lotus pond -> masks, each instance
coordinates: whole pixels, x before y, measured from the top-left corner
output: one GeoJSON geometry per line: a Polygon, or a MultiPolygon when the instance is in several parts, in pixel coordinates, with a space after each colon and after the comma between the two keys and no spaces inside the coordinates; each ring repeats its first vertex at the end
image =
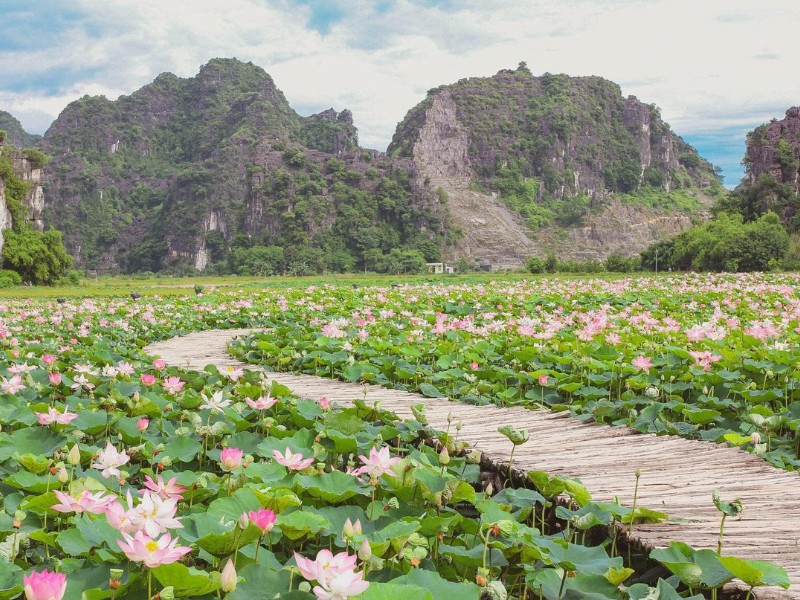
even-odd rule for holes
{"type": "MultiPolygon", "coordinates": [[[[482,484],[480,457],[459,443],[457,431],[433,431],[420,408],[414,420],[401,421],[377,405],[331,406],[324,398],[300,399],[255,371],[207,367],[203,372],[180,370],[141,352],[147,343],[203,329],[251,326],[263,330],[235,345],[236,355],[266,367],[376,383],[477,404],[493,402],[570,411],[580,418],[744,446],[786,470],[797,468],[800,412],[796,388],[799,307],[794,276],[723,276],[606,280],[532,280],[481,284],[368,287],[321,285],[173,297],[9,300],[0,305],[0,556],[0,598],[263,598],[379,599],[480,598],[667,598],[712,596],[735,577],[749,585],[789,585],[782,568],[762,561],[746,561],[677,543],[644,557],[622,545],[616,536],[653,512],[594,501],[580,482],[534,472],[528,486],[489,491],[482,484]]],[[[736,514],[736,505],[716,500],[722,514],[736,514]]]]}

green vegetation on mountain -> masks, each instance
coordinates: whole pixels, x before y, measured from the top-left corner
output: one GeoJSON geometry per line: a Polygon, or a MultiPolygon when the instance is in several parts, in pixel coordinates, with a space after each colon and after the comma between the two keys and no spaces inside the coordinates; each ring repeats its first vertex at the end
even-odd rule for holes
{"type": "Polygon", "coordinates": [[[296,114],[262,68],[235,60],[213,59],[190,80],[163,73],[153,83],[116,101],[87,96],[71,104],[47,132],[45,146],[55,159],[49,170],[47,220],[60,225],[82,268],[128,272],[212,266],[217,272],[298,272],[362,268],[365,250],[417,249],[437,259],[444,238],[446,219],[413,196],[406,166],[359,149],[350,111],[329,111],[303,118],[296,114]],[[277,246],[282,252],[264,251],[277,246]]]}
{"type": "Polygon", "coordinates": [[[5,140],[17,148],[28,148],[36,146],[41,142],[42,136],[27,133],[19,121],[14,116],[7,112],[0,110],[0,144],[5,140]]]}
{"type": "Polygon", "coordinates": [[[746,168],[746,176],[741,185],[732,192],[719,197],[713,209],[715,215],[713,219],[683,232],[672,240],[651,246],[642,255],[642,263],[647,268],[653,268],[657,251],[662,267],[711,271],[766,271],[780,268],[793,269],[800,267],[800,198],[798,194],[798,178],[800,174],[800,108],[788,109],[785,120],[761,125],[747,135],[747,148],[743,163],[746,168]]]}
{"type": "MultiPolygon", "coordinates": [[[[2,262],[3,270],[12,270],[20,276],[20,280],[30,283],[49,285],[54,283],[64,276],[73,263],[72,257],[67,253],[63,245],[61,232],[51,228],[44,232],[35,230],[30,225],[28,212],[25,203],[27,184],[14,169],[8,154],[18,152],[4,142],[0,146],[0,182],[5,191],[5,205],[11,215],[12,228],[3,231],[2,262]]],[[[47,158],[41,151],[32,155],[34,160],[41,164],[47,163],[47,158]]],[[[9,278],[3,273],[0,277],[0,287],[9,278]]],[[[30,157],[26,151],[22,156],[30,157]]]]}
{"type": "Polygon", "coordinates": [[[482,189],[499,193],[502,200],[534,229],[552,224],[568,227],[580,223],[582,216],[601,205],[610,194],[624,195],[625,201],[665,210],[697,210],[700,206],[698,190],[707,195],[721,195],[723,191],[717,170],[679,137],[672,133],[654,105],[645,105],[633,97],[623,98],[618,85],[599,77],[572,77],[547,73],[540,77],[534,77],[523,62],[517,70],[503,70],[492,77],[462,79],[457,83],[432,89],[426,99],[409,112],[399,125],[388,151],[394,157],[409,157],[418,132],[435,97],[446,93],[456,105],[458,120],[468,132],[470,163],[475,178],[482,189]]]}

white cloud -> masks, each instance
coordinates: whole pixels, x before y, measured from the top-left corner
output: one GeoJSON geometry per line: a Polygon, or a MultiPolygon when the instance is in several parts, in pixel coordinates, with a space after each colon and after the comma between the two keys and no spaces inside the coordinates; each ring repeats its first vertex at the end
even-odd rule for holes
{"type": "Polygon", "coordinates": [[[535,74],[546,72],[601,76],[621,84],[622,92],[659,106],[664,117],[680,135],[701,134],[732,126],[752,128],[799,102],[800,80],[793,76],[793,63],[800,47],[796,33],[800,28],[800,4],[793,0],[763,0],[756,5],[749,0],[507,0],[503,3],[467,0],[429,6],[410,0],[388,2],[382,12],[373,0],[356,0],[336,5],[348,14],[332,23],[324,35],[307,25],[312,9],[288,0],[75,0],[70,7],[83,15],[66,23],[64,30],[27,49],[0,49],[0,107],[16,115],[28,129],[39,132],[69,101],[87,93],[103,93],[109,97],[132,92],[166,70],[187,78],[212,57],[233,57],[253,61],[271,74],[292,105],[305,114],[331,107],[352,109],[362,144],[384,149],[398,121],[430,88],[466,77],[490,75],[524,60],[535,74]],[[56,90],[50,89],[38,82],[50,78],[58,82],[56,90]]]}

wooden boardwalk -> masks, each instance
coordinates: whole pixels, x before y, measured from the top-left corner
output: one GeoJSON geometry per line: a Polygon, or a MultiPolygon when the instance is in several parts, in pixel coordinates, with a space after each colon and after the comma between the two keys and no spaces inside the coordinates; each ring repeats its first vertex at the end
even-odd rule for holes
{"type": "MultiPolygon", "coordinates": [[[[448,417],[462,426],[458,437],[482,452],[492,463],[506,466],[512,444],[496,430],[507,423],[530,432],[529,442],[517,448],[514,457],[514,470],[539,470],[580,480],[590,491],[595,501],[612,502],[616,496],[625,506],[632,506],[636,469],[641,471],[637,505],[667,513],[671,519],[665,523],[636,526],[634,536],[645,547],[667,546],[670,540],[684,541],[696,548],[716,548],[720,516],[712,501],[712,491],[719,490],[723,500],[741,499],[745,509],[739,518],[726,520],[723,553],[743,558],[773,561],[785,568],[792,582],[791,589],[759,588],[755,596],[761,599],[800,599],[800,479],[797,474],[773,468],[763,460],[737,448],[674,437],[642,434],[627,428],[580,422],[563,413],[491,406],[473,406],[370,385],[352,384],[313,376],[268,372],[268,377],[288,387],[295,395],[315,399],[325,396],[342,405],[364,397],[403,418],[411,417],[410,405],[424,403],[432,427],[445,431],[448,417]]],[[[207,364],[258,367],[237,362],[226,352],[230,339],[249,330],[212,330],[161,342],[145,348],[146,353],[163,358],[172,365],[201,371],[207,364]]]]}

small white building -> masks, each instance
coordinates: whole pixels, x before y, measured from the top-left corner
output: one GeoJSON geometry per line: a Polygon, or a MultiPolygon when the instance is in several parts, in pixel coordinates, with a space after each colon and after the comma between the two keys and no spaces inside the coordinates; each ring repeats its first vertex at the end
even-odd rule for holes
{"type": "Polygon", "coordinates": [[[429,273],[434,274],[441,274],[446,273],[451,274],[455,272],[454,267],[451,265],[444,263],[438,262],[436,263],[426,263],[429,273]]]}

